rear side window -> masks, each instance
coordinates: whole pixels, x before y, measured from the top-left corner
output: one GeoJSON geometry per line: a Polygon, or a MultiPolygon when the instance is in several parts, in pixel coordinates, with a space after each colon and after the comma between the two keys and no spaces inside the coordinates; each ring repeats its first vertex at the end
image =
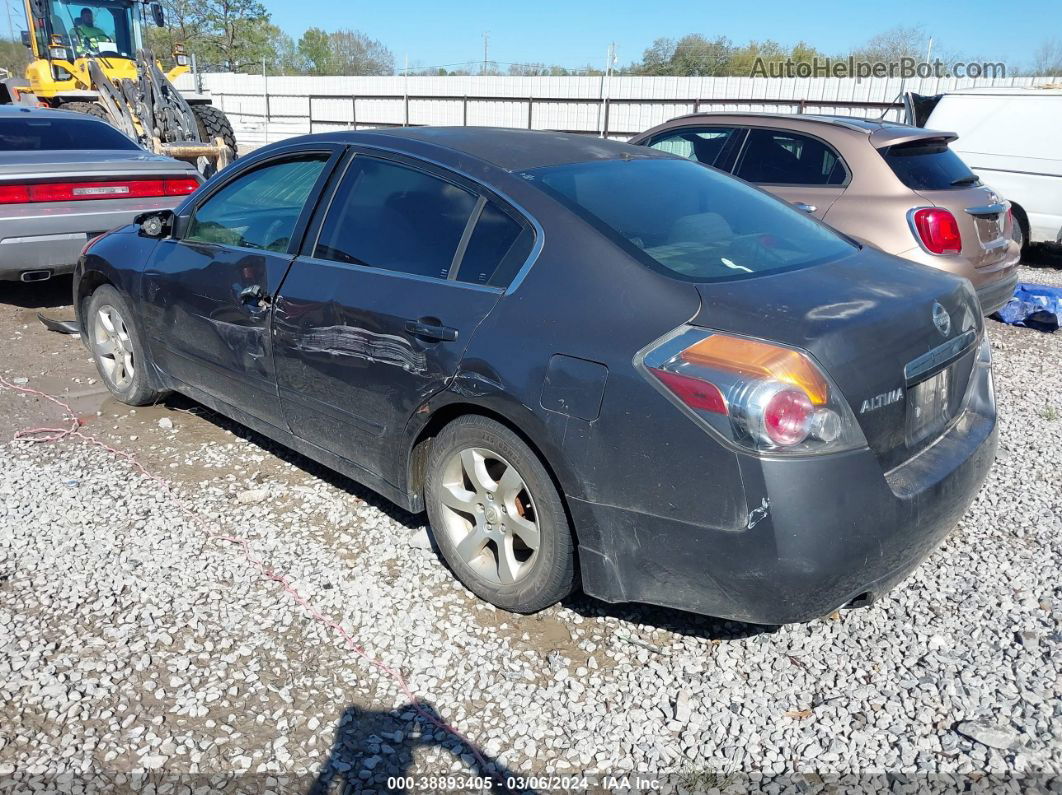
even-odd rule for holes
{"type": "Polygon", "coordinates": [[[283,252],[288,249],[290,239],[305,203],[327,160],[325,155],[265,165],[234,179],[208,198],[196,208],[183,240],[283,252]]]}
{"type": "Polygon", "coordinates": [[[749,135],[735,172],[740,178],[753,183],[788,185],[843,185],[848,175],[844,165],[836,151],[818,139],[796,133],[753,128],[749,135]]]}
{"type": "Polygon", "coordinates": [[[935,140],[921,140],[891,146],[881,151],[883,157],[903,184],[914,190],[944,190],[980,185],[980,180],[956,153],[949,149],[947,141],[935,140]]]}
{"type": "Polygon", "coordinates": [[[856,248],[827,227],[765,193],[724,174],[692,162],[668,158],[601,161],[537,169],[523,174],[649,266],[697,282],[746,278],[804,267],[853,254],[856,248]]]}
{"type": "Polygon", "coordinates": [[[649,147],[708,165],[714,166],[719,162],[727,143],[736,131],[732,128],[702,128],[698,129],[686,129],[666,133],[653,139],[649,147]]]}
{"type": "Polygon", "coordinates": [[[358,155],[352,162],[336,194],[323,224],[314,255],[320,258],[418,275],[446,279],[477,199],[474,194],[452,183],[404,165],[358,155]]]}
{"type": "Polygon", "coordinates": [[[106,150],[127,151],[141,149],[135,143],[114,128],[103,122],[88,119],[35,116],[27,113],[24,117],[0,119],[0,151],[58,151],[81,150],[106,150]]]}
{"type": "Polygon", "coordinates": [[[533,235],[527,226],[521,223],[489,201],[484,205],[466,248],[456,277],[459,281],[503,287],[508,285],[530,253],[533,242],[533,235]]]}

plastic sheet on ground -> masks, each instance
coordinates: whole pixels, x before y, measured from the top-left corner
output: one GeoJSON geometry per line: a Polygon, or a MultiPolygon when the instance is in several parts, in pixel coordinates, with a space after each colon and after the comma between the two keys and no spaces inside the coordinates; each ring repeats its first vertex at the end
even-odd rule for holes
{"type": "Polygon", "coordinates": [[[998,315],[1003,322],[1013,325],[1023,326],[1047,332],[1053,332],[1057,330],[1062,319],[1062,287],[1055,287],[1036,284],[1018,283],[1013,296],[1006,305],[998,311],[998,315]]]}

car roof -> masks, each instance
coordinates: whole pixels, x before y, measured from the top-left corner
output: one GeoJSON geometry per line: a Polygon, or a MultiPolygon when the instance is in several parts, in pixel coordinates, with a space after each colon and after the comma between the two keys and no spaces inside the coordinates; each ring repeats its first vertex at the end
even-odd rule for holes
{"type": "Polygon", "coordinates": [[[690,121],[706,119],[725,119],[744,124],[768,123],[780,121],[787,125],[820,125],[825,128],[869,137],[871,144],[877,148],[894,144],[928,138],[952,140],[958,137],[955,133],[921,128],[895,121],[823,114],[794,114],[755,112],[704,112],[680,116],[659,126],[664,128],[690,121]]]}
{"type": "MultiPolygon", "coordinates": [[[[512,172],[558,165],[592,161],[671,156],[652,150],[590,135],[491,127],[429,127],[425,126],[323,133],[285,141],[289,143],[304,140],[327,140],[341,143],[372,145],[405,149],[402,143],[411,142],[427,145],[439,159],[450,160],[456,155],[468,156],[512,172]]],[[[424,147],[418,147],[419,152],[409,148],[409,154],[421,154],[424,147]]]]}
{"type": "Polygon", "coordinates": [[[92,121],[107,124],[103,120],[87,114],[75,111],[67,111],[49,108],[44,108],[15,104],[0,105],[0,118],[8,118],[28,115],[64,118],[73,118],[88,119],[92,121]]]}

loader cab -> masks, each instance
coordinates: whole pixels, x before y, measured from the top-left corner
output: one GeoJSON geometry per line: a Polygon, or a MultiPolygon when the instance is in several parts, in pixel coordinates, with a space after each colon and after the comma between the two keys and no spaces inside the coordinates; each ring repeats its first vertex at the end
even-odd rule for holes
{"type": "Polygon", "coordinates": [[[135,59],[137,50],[144,46],[144,3],[129,0],[39,0],[37,5],[47,12],[44,26],[36,25],[38,50],[42,57],[72,61],[83,56],[96,57],[135,59]]]}

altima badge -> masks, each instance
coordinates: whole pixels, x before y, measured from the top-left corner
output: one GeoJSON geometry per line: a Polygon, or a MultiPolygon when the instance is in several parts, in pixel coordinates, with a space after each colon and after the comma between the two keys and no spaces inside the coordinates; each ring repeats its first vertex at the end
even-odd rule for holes
{"type": "Polygon", "coordinates": [[[902,400],[904,396],[902,388],[898,388],[865,400],[861,404],[860,414],[864,414],[868,412],[880,409],[902,400]]]}
{"type": "Polygon", "coordinates": [[[951,317],[945,308],[938,302],[934,302],[932,309],[932,317],[934,324],[940,333],[947,338],[951,329],[951,317]]]}

